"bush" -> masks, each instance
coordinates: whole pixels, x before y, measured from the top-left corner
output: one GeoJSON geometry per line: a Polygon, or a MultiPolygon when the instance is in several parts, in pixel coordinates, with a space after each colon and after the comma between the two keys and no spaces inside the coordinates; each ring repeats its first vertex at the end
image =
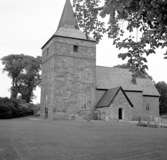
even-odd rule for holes
{"type": "Polygon", "coordinates": [[[10,107],[8,107],[0,106],[0,118],[4,119],[7,118],[12,118],[12,109],[11,111],[10,107]]]}
{"type": "Polygon", "coordinates": [[[29,108],[33,111],[33,115],[38,116],[40,116],[40,111],[41,105],[39,104],[30,104],[29,108]]]}
{"type": "Polygon", "coordinates": [[[13,101],[8,99],[9,98],[0,98],[0,118],[12,118],[14,113],[15,113],[17,109],[16,106],[17,108],[17,103],[13,101]]]}
{"type": "Polygon", "coordinates": [[[137,126],[142,127],[147,127],[154,128],[158,128],[159,126],[160,125],[153,123],[148,122],[150,121],[145,122],[147,121],[141,121],[137,123],[137,126]]]}
{"type": "Polygon", "coordinates": [[[33,113],[32,109],[30,107],[26,107],[22,104],[24,103],[19,100],[12,99],[6,98],[0,98],[0,119],[12,118],[25,116],[30,115],[34,114],[33,113]]]}

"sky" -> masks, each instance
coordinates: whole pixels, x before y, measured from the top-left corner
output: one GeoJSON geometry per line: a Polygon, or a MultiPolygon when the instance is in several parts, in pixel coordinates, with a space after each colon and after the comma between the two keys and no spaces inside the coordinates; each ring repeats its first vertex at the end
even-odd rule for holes
{"type": "MultiPolygon", "coordinates": [[[[25,54],[35,56],[41,55],[41,47],[56,31],[61,15],[65,1],[66,0],[0,0],[0,59],[4,56],[11,54],[25,54]]],[[[119,50],[115,48],[112,44],[112,40],[105,37],[97,46],[97,65],[110,67],[119,64],[123,63],[123,61],[117,58],[119,50]]],[[[165,74],[165,70],[167,67],[167,60],[163,60],[163,55],[161,50],[157,50],[157,54],[149,57],[148,60],[148,64],[149,68],[148,72],[153,78],[155,82],[162,81],[167,82],[167,74],[165,74]]],[[[7,75],[7,73],[2,72],[3,67],[0,61],[0,97],[10,96],[10,92],[11,81],[7,75]]],[[[36,94],[35,92],[36,98],[34,99],[35,103],[40,101],[40,89],[37,89],[36,94]]]]}

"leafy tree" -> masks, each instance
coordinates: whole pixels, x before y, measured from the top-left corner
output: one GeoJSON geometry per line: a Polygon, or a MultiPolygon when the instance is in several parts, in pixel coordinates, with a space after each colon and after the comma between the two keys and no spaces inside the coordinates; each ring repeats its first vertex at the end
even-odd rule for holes
{"type": "MultiPolygon", "coordinates": [[[[139,70],[137,71],[133,74],[132,79],[136,77],[137,79],[137,77],[140,78],[148,78],[152,80],[153,80],[151,76],[145,71],[141,71],[139,70]]],[[[114,66],[114,68],[128,69],[133,73],[133,71],[128,63],[123,64],[114,66]]]]}
{"type": "Polygon", "coordinates": [[[163,82],[159,82],[155,85],[160,94],[160,114],[167,114],[167,83],[166,83],[162,81],[163,82]]]}
{"type": "MultiPolygon", "coordinates": [[[[147,69],[147,61],[146,57],[151,54],[155,54],[156,47],[166,48],[167,44],[167,0],[90,0],[92,1],[84,0],[73,0],[73,4],[76,16],[77,16],[80,28],[88,35],[93,35],[98,42],[102,37],[104,33],[108,34],[108,38],[113,38],[113,43],[118,49],[124,48],[127,50],[124,52],[119,54],[119,57],[125,60],[126,58],[128,63],[135,73],[138,70],[143,71],[147,69]],[[109,18],[108,25],[104,23],[106,18],[109,18]],[[137,36],[133,36],[135,32],[137,36]]],[[[165,59],[166,57],[167,53],[165,53],[165,59]]]]}
{"type": "Polygon", "coordinates": [[[33,95],[33,91],[40,82],[40,72],[41,66],[40,68],[41,62],[41,57],[39,57],[35,58],[30,56],[26,56],[24,62],[24,68],[19,77],[18,78],[19,82],[18,80],[19,86],[19,92],[21,93],[22,97],[26,102],[30,102],[32,99],[33,95]]]}
{"type": "Polygon", "coordinates": [[[4,69],[3,70],[8,72],[8,76],[12,79],[11,96],[11,98],[16,98],[19,91],[18,88],[18,78],[20,74],[23,69],[23,55],[8,55],[10,56],[6,56],[2,58],[2,64],[4,65],[4,69]]]}
{"type": "Polygon", "coordinates": [[[11,97],[12,99],[16,99],[19,93],[21,94],[21,98],[25,100],[26,102],[30,102],[32,99],[33,95],[33,91],[39,83],[40,81],[41,57],[38,57],[34,58],[34,57],[21,54],[19,55],[9,55],[2,58],[2,63],[4,66],[4,71],[8,72],[9,77],[12,79],[11,93],[11,97]]]}

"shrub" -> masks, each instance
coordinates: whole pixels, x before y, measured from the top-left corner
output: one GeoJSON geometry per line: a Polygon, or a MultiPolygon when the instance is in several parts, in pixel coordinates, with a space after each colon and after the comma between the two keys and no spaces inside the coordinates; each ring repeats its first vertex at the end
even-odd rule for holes
{"type": "Polygon", "coordinates": [[[33,113],[32,109],[27,105],[27,106],[26,108],[24,104],[23,106],[24,103],[19,100],[6,98],[0,98],[0,119],[12,118],[25,116],[30,115],[34,114],[33,113]]]}
{"type": "Polygon", "coordinates": [[[0,106],[0,118],[4,119],[7,118],[12,118],[12,111],[10,107],[0,106]]]}
{"type": "Polygon", "coordinates": [[[14,101],[10,100],[7,98],[0,98],[0,118],[12,118],[15,113],[17,110],[16,106],[17,108],[17,103],[14,101]]]}
{"type": "Polygon", "coordinates": [[[39,104],[31,104],[30,102],[29,107],[33,112],[33,115],[38,116],[40,116],[40,111],[41,105],[39,104]]]}

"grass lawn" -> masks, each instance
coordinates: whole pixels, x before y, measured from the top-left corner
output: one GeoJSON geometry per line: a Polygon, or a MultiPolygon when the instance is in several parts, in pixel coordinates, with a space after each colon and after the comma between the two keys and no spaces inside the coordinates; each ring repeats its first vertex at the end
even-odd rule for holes
{"type": "Polygon", "coordinates": [[[14,120],[0,120],[0,160],[167,160],[167,129],[159,128],[144,128],[126,124],[122,125],[111,124],[110,122],[87,122],[65,121],[53,121],[51,122],[43,120],[16,119],[14,120]]]}

